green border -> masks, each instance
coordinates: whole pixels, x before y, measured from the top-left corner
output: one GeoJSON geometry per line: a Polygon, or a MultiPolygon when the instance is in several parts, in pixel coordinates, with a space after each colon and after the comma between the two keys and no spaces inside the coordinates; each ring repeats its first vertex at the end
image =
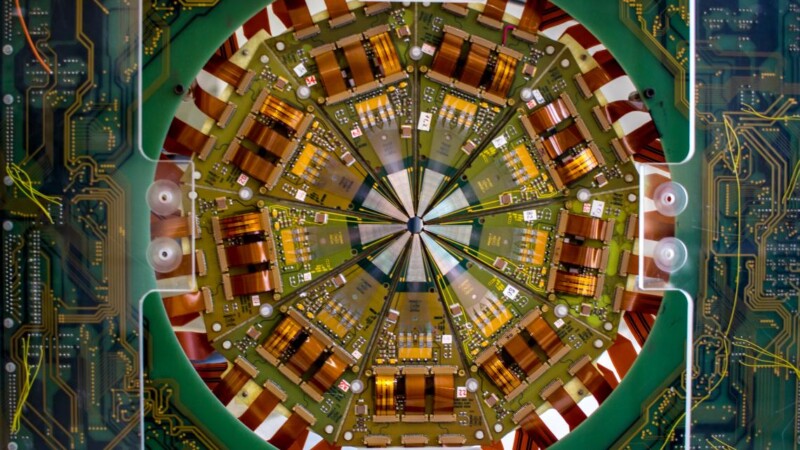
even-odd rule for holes
{"type": "MultiPolygon", "coordinates": [[[[552,448],[564,449],[575,448],[609,448],[641,415],[643,406],[673,375],[684,360],[684,345],[686,337],[686,301],[680,293],[669,293],[643,351],[621,384],[595,414],[552,448]]],[[[170,122],[176,111],[181,97],[172,90],[178,84],[188,86],[210,56],[234,30],[270,1],[241,0],[220,3],[206,14],[198,17],[170,42],[170,50],[149,61],[144,70],[144,82],[149,96],[143,100],[143,150],[153,158],[158,156],[170,122]],[[163,72],[153,73],[164,65],[171,69],[159,86],[149,85],[150,77],[161,78],[163,72]]],[[[606,0],[587,5],[585,0],[553,0],[588,28],[613,54],[633,80],[648,80],[646,87],[655,87],[655,97],[645,100],[662,133],[662,142],[668,153],[677,156],[686,153],[668,150],[686,148],[688,144],[688,118],[674,106],[674,77],[658,59],[620,20],[620,7],[628,7],[621,2],[606,0]]],[[[181,402],[190,409],[207,430],[226,446],[265,445],[263,441],[227,413],[202,382],[184,356],[172,332],[157,293],[148,297],[143,311],[149,324],[152,342],[158,344],[158,352],[148,353],[153,363],[150,378],[167,378],[175,381],[186,395],[180,397],[181,402]]],[[[690,281],[687,287],[696,286],[696,279],[690,281]]]]}

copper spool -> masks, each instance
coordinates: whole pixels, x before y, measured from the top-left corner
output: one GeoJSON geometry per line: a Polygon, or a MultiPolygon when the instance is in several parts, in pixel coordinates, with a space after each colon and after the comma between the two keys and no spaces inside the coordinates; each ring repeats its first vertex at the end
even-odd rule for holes
{"type": "Polygon", "coordinates": [[[223,238],[227,239],[243,235],[261,232],[264,232],[262,221],[262,216],[260,212],[255,212],[251,213],[247,213],[231,217],[223,218],[219,220],[221,234],[223,238]]]}
{"type": "Polygon", "coordinates": [[[517,334],[503,346],[505,350],[525,373],[529,375],[533,374],[536,370],[542,366],[542,363],[521,334],[517,334]]]}
{"type": "Polygon", "coordinates": [[[515,73],[516,68],[518,61],[514,58],[508,55],[500,53],[498,56],[491,84],[488,90],[491,93],[502,97],[506,97],[511,86],[515,73]]]}
{"type": "Polygon", "coordinates": [[[483,11],[482,15],[493,19],[498,21],[502,21],[505,11],[508,0],[488,0],[483,11]]]}
{"type": "Polygon", "coordinates": [[[315,60],[322,79],[322,83],[328,96],[334,96],[347,90],[344,80],[342,76],[340,67],[333,51],[328,51],[315,56],[315,60]]]}
{"type": "Polygon", "coordinates": [[[372,82],[374,79],[373,73],[365,50],[360,40],[349,43],[343,47],[344,54],[350,68],[350,72],[355,82],[356,86],[361,86],[372,82]]]}
{"type": "Polygon", "coordinates": [[[564,242],[562,246],[560,262],[567,264],[595,269],[600,268],[602,257],[602,249],[585,246],[564,242]]]}
{"type": "Polygon", "coordinates": [[[425,390],[426,378],[424,374],[407,374],[405,377],[405,414],[424,414],[426,409],[425,390]]]}
{"type": "Polygon", "coordinates": [[[576,375],[586,387],[595,397],[598,403],[603,403],[605,399],[609,396],[613,389],[603,376],[603,374],[591,363],[587,363],[576,372],[576,375]]]}
{"type": "Polygon", "coordinates": [[[232,267],[266,263],[269,261],[269,252],[267,242],[263,241],[258,241],[247,244],[231,247],[225,247],[225,252],[228,265],[232,267]]]}
{"type": "Polygon", "coordinates": [[[578,215],[570,213],[568,216],[568,221],[565,230],[565,234],[596,240],[604,240],[607,233],[608,222],[604,220],[596,218],[578,215]]]}
{"type": "Polygon", "coordinates": [[[542,16],[542,21],[540,25],[540,29],[544,30],[558,26],[572,19],[568,14],[548,1],[543,15],[542,16]]]}
{"type": "Polygon", "coordinates": [[[334,353],[331,353],[317,372],[312,376],[311,383],[321,392],[325,392],[334,386],[335,382],[342,376],[347,368],[347,363],[334,353]]]}
{"type": "Polygon", "coordinates": [[[547,401],[560,413],[572,430],[586,419],[586,415],[569,395],[563,387],[564,386],[559,386],[547,397],[547,401]]]}
{"type": "Polygon", "coordinates": [[[560,123],[568,119],[571,115],[570,111],[565,101],[561,98],[557,98],[556,100],[532,112],[528,117],[531,124],[537,133],[541,134],[548,130],[554,128],[560,123]]]}
{"type": "Polygon", "coordinates": [[[401,71],[402,67],[398,58],[395,47],[391,40],[388,33],[384,32],[374,36],[370,37],[370,41],[378,57],[381,66],[384,72],[384,76],[392,75],[401,71]]]}
{"type": "Polygon", "coordinates": [[[486,372],[489,377],[501,390],[506,395],[507,395],[520,385],[521,381],[512,373],[505,366],[500,358],[495,353],[480,367],[486,372]]]}
{"type": "Polygon", "coordinates": [[[214,351],[213,347],[209,344],[207,335],[203,333],[176,331],[175,334],[180,345],[189,359],[195,361],[199,361],[207,359],[214,351]]]}
{"type": "Polygon", "coordinates": [[[631,155],[636,155],[646,149],[647,146],[660,138],[658,131],[653,121],[649,121],[644,124],[629,134],[620,139],[627,152],[631,155]]]}
{"type": "Polygon", "coordinates": [[[239,275],[230,276],[231,290],[233,295],[238,296],[249,295],[273,291],[271,283],[270,274],[268,270],[263,270],[255,272],[239,275]]]}
{"type": "Polygon", "coordinates": [[[394,415],[396,410],[395,403],[395,379],[394,375],[375,375],[375,389],[376,415],[394,415]]]}
{"type": "Polygon", "coordinates": [[[168,152],[186,156],[191,156],[200,153],[206,145],[209,138],[210,137],[177,118],[173,118],[164,143],[163,148],[168,152]]]}
{"type": "Polygon", "coordinates": [[[280,450],[287,450],[297,448],[302,449],[309,433],[308,428],[310,425],[300,414],[293,412],[286,422],[282,425],[268,442],[280,450]]]}
{"type": "Polygon", "coordinates": [[[433,71],[448,77],[452,77],[459,59],[464,42],[463,38],[450,33],[445,33],[444,38],[433,60],[432,67],[433,71]]]}
{"type": "Polygon", "coordinates": [[[635,101],[619,100],[610,103],[602,107],[602,110],[609,123],[615,123],[624,116],[632,112],[646,112],[647,109],[643,102],[635,101]]]}
{"type": "Polygon", "coordinates": [[[218,78],[227,83],[234,86],[238,86],[242,79],[242,78],[246,76],[247,71],[228,60],[228,59],[220,54],[214,54],[206,64],[204,69],[218,78]]]}
{"type": "Polygon", "coordinates": [[[278,158],[282,158],[290,144],[290,140],[285,137],[276,131],[259,122],[253,121],[252,125],[245,135],[247,139],[249,139],[268,152],[278,158]]]}
{"type": "Polygon", "coordinates": [[[434,403],[433,408],[435,414],[453,414],[454,410],[455,386],[455,376],[451,373],[434,373],[434,403]]]}
{"type": "Polygon", "coordinates": [[[228,373],[224,375],[221,382],[217,385],[213,391],[213,394],[220,400],[223,405],[227,405],[245,385],[250,378],[250,376],[236,365],[234,365],[228,373]]]}
{"type": "Polygon", "coordinates": [[[662,296],[645,293],[628,291],[627,290],[623,292],[620,309],[627,311],[643,313],[644,314],[657,314],[661,305],[663,300],[662,296]]]}
{"type": "Polygon", "coordinates": [[[161,302],[164,302],[164,308],[167,312],[167,316],[171,324],[177,326],[184,325],[199,315],[200,312],[205,310],[205,303],[203,300],[203,294],[199,291],[168,297],[163,297],[161,302]]]}
{"type": "Polygon", "coordinates": [[[595,157],[591,149],[587,147],[570,159],[557,169],[564,183],[571,183],[586,175],[599,166],[599,163],[595,157]]]}
{"type": "Polygon", "coordinates": [[[542,21],[542,13],[547,3],[547,0],[526,0],[521,17],[517,28],[532,34],[536,34],[539,30],[540,25],[542,21]]]}
{"type": "Polygon", "coordinates": [[[222,362],[218,363],[192,363],[192,365],[208,388],[213,391],[222,380],[222,374],[224,373],[228,366],[227,362],[222,362]]]}
{"type": "Polygon", "coordinates": [[[260,112],[266,116],[283,124],[296,132],[299,128],[304,116],[302,112],[294,107],[271,95],[268,95],[260,108],[260,112]]]}
{"type": "Polygon", "coordinates": [[[571,36],[573,39],[585,49],[589,49],[600,44],[600,42],[586,27],[581,24],[577,24],[567,28],[564,34],[571,36]]]}
{"type": "Polygon", "coordinates": [[[627,374],[636,358],[637,354],[633,345],[625,336],[618,334],[612,346],[608,348],[608,353],[615,368],[622,379],[627,374]]]}
{"type": "Polygon", "coordinates": [[[303,29],[313,26],[313,20],[305,0],[284,0],[290,21],[296,32],[303,29]]]}
{"type": "Polygon", "coordinates": [[[347,0],[325,0],[326,7],[329,13],[330,19],[335,19],[350,13],[350,11],[347,5],[347,0]]]}
{"type": "Polygon", "coordinates": [[[291,343],[302,331],[302,327],[293,319],[287,316],[276,328],[263,345],[264,350],[265,349],[276,358],[281,356],[291,343]]]}
{"type": "Polygon", "coordinates": [[[471,86],[476,87],[480,85],[483,74],[486,70],[490,53],[490,49],[479,44],[473,43],[470,47],[464,67],[460,77],[460,81],[471,86]]]}
{"type": "Polygon", "coordinates": [[[525,327],[542,350],[546,353],[548,357],[552,357],[558,353],[564,346],[560,339],[544,318],[540,316],[525,327]]]}
{"type": "Polygon", "coordinates": [[[624,75],[624,71],[613,58],[608,50],[601,50],[593,56],[599,65],[583,75],[583,79],[591,92],[596,91],[606,84],[624,75]]]}
{"type": "Polygon", "coordinates": [[[243,147],[239,147],[238,151],[232,156],[231,162],[238,167],[244,173],[265,184],[269,182],[273,171],[278,170],[277,166],[271,162],[263,158],[243,147]]]}
{"type": "Polygon", "coordinates": [[[280,399],[268,389],[264,389],[254,401],[250,405],[247,409],[238,419],[246,426],[252,430],[254,430],[264,421],[280,402],[280,399]]]}
{"type": "Polygon", "coordinates": [[[514,446],[514,450],[530,450],[531,446],[531,442],[540,448],[545,448],[556,443],[558,440],[550,430],[538,414],[532,409],[519,423],[519,428],[515,437],[514,446]]]}
{"type": "Polygon", "coordinates": [[[150,227],[152,237],[160,237],[179,238],[191,236],[194,222],[192,218],[188,216],[173,216],[162,219],[157,218],[157,216],[151,216],[151,223],[150,227]]]}
{"type": "Polygon", "coordinates": [[[194,102],[198,109],[208,116],[217,121],[221,119],[228,107],[228,103],[207,92],[201,88],[199,84],[194,84],[192,91],[194,102]]]}
{"type": "Polygon", "coordinates": [[[558,270],[555,285],[555,290],[559,292],[570,294],[590,297],[594,295],[597,279],[591,275],[580,275],[558,270]]]}
{"type": "Polygon", "coordinates": [[[573,124],[547,138],[542,142],[547,152],[551,159],[555,159],[570,149],[585,141],[585,139],[580,129],[577,124],[573,123],[573,124]]]}
{"type": "Polygon", "coordinates": [[[301,375],[305,374],[311,367],[314,362],[322,355],[325,350],[325,345],[318,339],[311,335],[310,334],[288,361],[287,366],[294,370],[296,374],[301,375]]]}
{"type": "Polygon", "coordinates": [[[643,346],[652,328],[654,321],[654,317],[652,314],[648,314],[636,312],[628,312],[622,316],[640,347],[643,346]]]}

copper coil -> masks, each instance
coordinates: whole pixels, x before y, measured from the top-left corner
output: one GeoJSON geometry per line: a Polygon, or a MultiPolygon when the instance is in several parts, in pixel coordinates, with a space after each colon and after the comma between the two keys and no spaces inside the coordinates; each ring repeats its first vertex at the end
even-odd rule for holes
{"type": "Polygon", "coordinates": [[[284,2],[290,21],[296,32],[303,29],[313,26],[313,20],[305,0],[284,0],[284,2]]]}
{"type": "Polygon", "coordinates": [[[172,181],[177,184],[179,184],[185,172],[180,166],[171,161],[169,157],[162,153],[156,166],[156,170],[154,180],[167,180],[172,181]]]}
{"type": "Polygon", "coordinates": [[[571,112],[566,102],[563,98],[559,97],[554,101],[532,112],[528,117],[531,124],[537,133],[541,134],[555,127],[559,124],[567,119],[571,116],[571,112]]]}
{"type": "Polygon", "coordinates": [[[673,217],[663,215],[657,211],[650,211],[645,213],[644,222],[644,238],[646,239],[658,241],[666,237],[675,236],[675,218],[673,217]]]}
{"type": "Polygon", "coordinates": [[[229,266],[233,267],[256,264],[260,264],[269,262],[269,251],[267,242],[263,241],[258,241],[238,246],[228,247],[224,249],[227,261],[229,266]]]}
{"type": "Polygon", "coordinates": [[[609,222],[601,219],[569,213],[566,225],[564,229],[564,234],[596,240],[604,240],[609,230],[609,222]]]}
{"type": "Polygon", "coordinates": [[[526,328],[537,344],[545,353],[548,357],[552,357],[558,353],[564,346],[560,339],[555,332],[543,317],[540,316],[528,324],[526,328]]]}
{"type": "Polygon", "coordinates": [[[209,343],[206,333],[176,331],[175,334],[180,345],[189,359],[195,361],[206,360],[214,351],[213,347],[209,343]]]}
{"type": "Polygon", "coordinates": [[[309,335],[287,362],[287,366],[291,368],[297,374],[301,376],[307,372],[318,358],[324,353],[326,347],[324,343],[312,335],[309,335]]]}
{"type": "Polygon", "coordinates": [[[227,362],[222,362],[218,363],[192,363],[192,365],[208,388],[213,391],[222,379],[222,374],[224,373],[228,366],[227,362]]]}
{"type": "Polygon", "coordinates": [[[620,307],[621,310],[646,314],[657,314],[663,301],[663,296],[653,294],[629,291],[623,291],[620,307]]]}
{"type": "Polygon", "coordinates": [[[277,166],[271,162],[261,157],[241,145],[232,157],[231,162],[242,170],[241,171],[259,181],[266,184],[272,179],[272,175],[275,170],[279,170],[277,166]]]}
{"type": "Polygon", "coordinates": [[[218,48],[217,52],[224,57],[229,59],[237,52],[240,47],[238,43],[238,37],[234,34],[225,40],[222,45],[218,48]]]}
{"type": "Polygon", "coordinates": [[[521,385],[521,381],[507,368],[497,354],[492,354],[480,367],[486,372],[489,377],[501,390],[506,396],[519,386],[521,385]]]}
{"type": "Polygon", "coordinates": [[[477,88],[480,84],[487,67],[490,53],[490,49],[481,45],[473,42],[470,47],[464,67],[460,77],[460,81],[466,84],[477,88]]]}
{"type": "Polygon", "coordinates": [[[321,392],[325,392],[335,385],[334,384],[344,373],[348,366],[348,364],[337,355],[335,353],[331,353],[317,372],[312,376],[311,383],[321,392]]]}
{"type": "Polygon", "coordinates": [[[350,13],[349,8],[347,4],[347,0],[325,0],[325,4],[329,14],[330,19],[335,19],[350,13]]]}
{"type": "Polygon", "coordinates": [[[518,61],[514,58],[508,55],[500,53],[498,56],[492,80],[488,91],[493,94],[497,95],[501,97],[506,97],[511,86],[518,61]]]}
{"type": "Polygon", "coordinates": [[[292,130],[297,131],[299,128],[304,116],[303,112],[275,97],[271,95],[267,95],[266,99],[260,108],[260,112],[266,116],[282,123],[292,130]]]}
{"type": "Polygon", "coordinates": [[[584,267],[596,269],[600,267],[602,259],[602,249],[596,248],[564,242],[562,242],[561,249],[560,262],[567,264],[584,267]]]}
{"type": "Polygon", "coordinates": [[[356,40],[347,44],[343,47],[344,54],[350,68],[350,72],[353,77],[356,86],[360,86],[365,85],[374,81],[374,76],[369,61],[368,57],[361,41],[356,40]]]}
{"type": "Polygon", "coordinates": [[[443,40],[434,58],[432,65],[432,70],[447,77],[452,77],[456,68],[464,42],[464,38],[450,33],[445,33],[443,40]]]}
{"type": "Polygon", "coordinates": [[[651,120],[620,139],[628,154],[632,155],[636,155],[661,137],[660,136],[654,122],[651,120]]]}
{"type": "Polygon", "coordinates": [[[376,415],[394,415],[396,410],[395,403],[395,391],[396,383],[394,375],[375,375],[375,391],[376,415]]]}
{"type": "Polygon", "coordinates": [[[647,108],[643,102],[637,101],[619,100],[610,103],[602,107],[602,110],[609,123],[615,123],[624,116],[632,112],[646,112],[647,108]]]}
{"type": "Polygon", "coordinates": [[[279,450],[288,450],[291,448],[298,448],[302,449],[308,436],[310,423],[305,419],[303,415],[293,412],[288,419],[275,433],[275,434],[267,441],[279,450]]]}
{"type": "Polygon", "coordinates": [[[289,346],[293,340],[299,336],[302,331],[302,326],[293,319],[287,316],[275,329],[263,345],[263,348],[276,357],[280,357],[289,346]]]}
{"type": "Polygon", "coordinates": [[[497,21],[502,21],[505,11],[508,0],[488,0],[483,11],[482,15],[488,17],[497,21]]]}
{"type": "Polygon", "coordinates": [[[434,373],[434,383],[433,410],[435,414],[453,414],[454,410],[455,388],[455,376],[451,373],[434,373]]]}
{"type": "Polygon", "coordinates": [[[516,432],[515,438],[513,446],[513,450],[529,450],[536,447],[544,449],[556,443],[558,440],[536,412],[533,409],[529,414],[524,417],[519,423],[520,428],[516,432]]]}
{"type": "Polygon", "coordinates": [[[167,316],[171,324],[177,326],[184,325],[196,317],[198,317],[198,314],[206,309],[205,302],[203,298],[203,294],[199,291],[180,295],[176,295],[169,297],[163,297],[161,302],[164,302],[164,308],[167,312],[167,316]]]}
{"type": "Polygon", "coordinates": [[[192,274],[192,267],[194,258],[193,254],[183,255],[183,256],[179,265],[174,269],[168,272],[156,272],[155,275],[157,280],[167,279],[182,276],[187,276],[192,274]]]}
{"type": "Polygon", "coordinates": [[[609,356],[620,378],[624,377],[630,369],[637,355],[636,351],[632,343],[625,336],[618,334],[615,341],[608,350],[609,356]]]}
{"type": "Polygon", "coordinates": [[[647,197],[652,199],[654,197],[656,189],[663,184],[671,181],[671,178],[657,173],[649,173],[639,181],[644,185],[644,195],[647,197]]]}
{"type": "Polygon", "coordinates": [[[602,50],[594,54],[594,58],[599,65],[582,76],[589,90],[592,92],[596,91],[606,84],[624,75],[625,72],[612,56],[608,50],[602,50]]]}
{"type": "Polygon", "coordinates": [[[249,128],[245,133],[245,137],[252,141],[272,155],[278,158],[283,158],[290,147],[291,141],[279,133],[275,130],[257,121],[252,121],[249,128]]]}
{"type": "Polygon", "coordinates": [[[173,118],[168,131],[163,147],[167,152],[187,156],[199,155],[208,144],[210,137],[177,118],[173,118]]]}
{"type": "Polygon", "coordinates": [[[548,1],[544,12],[542,16],[542,22],[539,29],[544,30],[558,26],[572,19],[568,14],[548,1]]]}
{"type": "Polygon", "coordinates": [[[230,276],[231,290],[233,296],[239,296],[256,294],[273,291],[269,270],[262,270],[256,272],[230,276]]]}
{"type": "Polygon", "coordinates": [[[563,165],[558,167],[557,170],[562,179],[563,183],[569,184],[579,179],[589,173],[600,165],[590,147],[585,148],[578,154],[568,160],[563,162],[563,165]]]}
{"type": "Polygon", "coordinates": [[[173,216],[166,218],[159,218],[156,216],[151,216],[151,222],[150,229],[152,237],[160,237],[181,238],[191,236],[194,226],[194,221],[192,217],[188,216],[173,216]]]}
{"type": "Polygon", "coordinates": [[[424,414],[426,409],[425,392],[426,378],[424,374],[421,373],[417,374],[409,374],[405,375],[405,414],[424,414]]]}
{"type": "Polygon", "coordinates": [[[217,385],[213,391],[213,393],[220,401],[224,405],[228,404],[251,378],[247,373],[234,364],[231,369],[223,377],[221,382],[217,385]]]}
{"type": "Polygon", "coordinates": [[[246,70],[233,63],[219,53],[213,55],[203,68],[205,70],[225,82],[233,86],[238,86],[242,80],[247,74],[246,70]]]}
{"type": "Polygon", "coordinates": [[[219,121],[225,114],[229,104],[215,96],[207,92],[198,84],[194,84],[192,91],[194,102],[198,109],[208,116],[217,121],[219,121]]]}
{"type": "Polygon", "coordinates": [[[246,426],[252,430],[255,430],[264,421],[280,402],[280,399],[268,389],[264,389],[254,401],[249,406],[241,416],[239,416],[239,420],[246,426]]]}
{"type": "Polygon", "coordinates": [[[263,217],[261,212],[253,212],[220,219],[219,222],[222,238],[227,239],[248,234],[269,231],[264,229],[263,217]]]}
{"type": "Polygon", "coordinates": [[[395,48],[388,33],[384,32],[371,37],[370,36],[370,41],[377,54],[381,67],[383,68],[384,76],[392,75],[398,73],[402,70],[395,48]]]}
{"type": "Polygon", "coordinates": [[[513,338],[506,342],[503,348],[526,374],[531,375],[542,366],[542,363],[536,354],[527,343],[525,338],[520,334],[516,334],[513,338]]]}
{"type": "Polygon", "coordinates": [[[585,296],[594,296],[597,282],[597,278],[591,275],[584,275],[574,274],[558,270],[555,282],[555,290],[559,292],[576,295],[585,296]]]}
{"type": "Polygon", "coordinates": [[[568,150],[587,140],[588,136],[585,136],[583,132],[577,123],[573,123],[572,125],[552,135],[544,140],[543,144],[547,152],[551,159],[555,159],[568,150]]]}
{"type": "Polygon", "coordinates": [[[623,317],[629,329],[640,347],[643,346],[651,330],[654,323],[654,317],[652,314],[648,314],[636,312],[630,312],[623,315],[623,317]]]}
{"type": "Polygon", "coordinates": [[[600,42],[586,27],[581,24],[577,24],[567,28],[564,34],[571,36],[577,43],[587,50],[600,44],[600,42]]]}
{"type": "Polygon", "coordinates": [[[540,25],[542,21],[542,14],[545,7],[548,2],[547,0],[527,0],[524,5],[522,14],[517,28],[532,34],[536,34],[539,30],[540,25]]]}
{"type": "Polygon", "coordinates": [[[572,430],[586,419],[586,415],[562,386],[558,386],[545,398],[562,416],[572,430]]]}
{"type": "Polygon", "coordinates": [[[333,51],[328,51],[315,56],[315,60],[322,79],[322,83],[328,96],[331,97],[339,94],[347,90],[344,80],[341,73],[341,69],[333,51]]]}
{"type": "Polygon", "coordinates": [[[628,259],[627,274],[632,275],[639,275],[639,258],[643,258],[644,274],[645,276],[651,278],[657,278],[665,281],[669,281],[669,273],[661,270],[657,265],[652,257],[635,255],[631,255],[628,259]]]}
{"type": "Polygon", "coordinates": [[[591,362],[586,362],[575,374],[592,394],[596,399],[598,403],[602,403],[609,396],[613,389],[609,383],[606,380],[603,375],[591,362]]]}
{"type": "Polygon", "coordinates": [[[663,147],[660,139],[656,139],[638,149],[634,155],[634,159],[636,162],[647,163],[664,163],[666,160],[663,147]]]}

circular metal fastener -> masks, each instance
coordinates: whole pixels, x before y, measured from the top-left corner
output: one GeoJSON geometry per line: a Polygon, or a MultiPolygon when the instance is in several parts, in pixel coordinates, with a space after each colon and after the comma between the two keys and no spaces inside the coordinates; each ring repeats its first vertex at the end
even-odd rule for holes
{"type": "Polygon", "coordinates": [[[685,244],[679,239],[672,237],[667,237],[658,242],[653,252],[653,258],[658,268],[668,273],[673,273],[682,268],[686,263],[688,256],[688,251],[685,244]]]}

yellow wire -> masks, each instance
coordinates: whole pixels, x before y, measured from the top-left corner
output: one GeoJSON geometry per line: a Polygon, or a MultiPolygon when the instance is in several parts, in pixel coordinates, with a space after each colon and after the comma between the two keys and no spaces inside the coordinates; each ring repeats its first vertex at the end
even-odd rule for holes
{"type": "Polygon", "coordinates": [[[17,188],[37,206],[46,216],[51,223],[55,223],[49,211],[42,201],[58,205],[62,205],[59,197],[47,195],[42,193],[33,186],[33,182],[28,173],[14,162],[7,166],[7,174],[17,188]]]}
{"type": "Polygon", "coordinates": [[[33,373],[31,373],[28,362],[28,358],[30,346],[30,335],[22,342],[23,346],[22,355],[22,371],[21,376],[24,377],[23,383],[14,413],[12,417],[12,423],[11,430],[12,434],[16,434],[20,430],[21,424],[22,409],[30,393],[34,380],[36,379],[41,366],[43,355],[43,350],[40,346],[39,360],[33,373]]]}
{"type": "Polygon", "coordinates": [[[755,108],[749,104],[743,103],[742,111],[746,113],[762,119],[768,120],[788,122],[793,121],[800,121],[800,115],[769,116],[755,110],[755,108]]]}

